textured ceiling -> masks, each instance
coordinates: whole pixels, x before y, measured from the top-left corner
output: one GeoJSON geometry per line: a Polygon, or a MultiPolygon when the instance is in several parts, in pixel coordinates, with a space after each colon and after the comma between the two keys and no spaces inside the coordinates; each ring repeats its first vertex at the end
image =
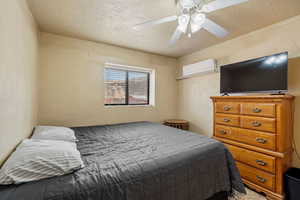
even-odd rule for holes
{"type": "Polygon", "coordinates": [[[208,47],[224,41],[275,23],[300,14],[300,0],[249,0],[249,2],[227,8],[208,14],[208,17],[227,29],[231,32],[227,37],[220,39],[215,37],[204,30],[201,30],[190,39],[186,36],[182,37],[178,43],[172,47],[168,46],[168,42],[173,32],[177,25],[176,22],[172,22],[156,26],[149,29],[136,30],[131,27],[134,25],[149,20],[176,14],[177,10],[173,0],[70,0],[28,0],[29,5],[42,31],[98,42],[102,42],[168,56],[179,57],[208,47]]]}

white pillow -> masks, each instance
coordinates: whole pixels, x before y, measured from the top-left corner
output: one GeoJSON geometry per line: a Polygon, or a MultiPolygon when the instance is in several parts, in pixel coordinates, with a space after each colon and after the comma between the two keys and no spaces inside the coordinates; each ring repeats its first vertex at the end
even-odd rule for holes
{"type": "Polygon", "coordinates": [[[76,138],[73,130],[69,128],[64,127],[50,126],[39,126],[35,127],[32,139],[36,139],[53,140],[59,140],[72,142],[76,142],[77,140],[76,138]]]}
{"type": "Polygon", "coordinates": [[[4,164],[0,171],[0,185],[18,184],[42,179],[67,174],[72,172],[83,167],[84,166],[79,152],[76,148],[76,144],[74,143],[63,141],[45,140],[25,139],[17,148],[8,159],[4,164]]]}

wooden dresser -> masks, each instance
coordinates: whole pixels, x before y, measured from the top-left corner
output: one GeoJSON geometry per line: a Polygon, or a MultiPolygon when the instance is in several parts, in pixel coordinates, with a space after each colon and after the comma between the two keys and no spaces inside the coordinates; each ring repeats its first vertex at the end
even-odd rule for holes
{"type": "Polygon", "coordinates": [[[214,103],[214,138],[222,142],[228,147],[232,154],[240,171],[242,177],[245,184],[256,191],[265,193],[268,199],[283,199],[284,194],[283,187],[283,173],[291,166],[292,158],[293,116],[293,111],[294,97],[289,95],[270,95],[266,96],[221,96],[211,97],[214,103]]]}

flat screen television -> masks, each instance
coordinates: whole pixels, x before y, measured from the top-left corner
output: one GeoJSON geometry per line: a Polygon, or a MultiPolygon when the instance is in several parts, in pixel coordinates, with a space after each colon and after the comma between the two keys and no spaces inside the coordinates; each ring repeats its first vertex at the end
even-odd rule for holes
{"type": "Polygon", "coordinates": [[[272,55],[237,63],[222,66],[220,72],[221,72],[220,91],[222,94],[239,93],[283,93],[287,91],[288,87],[288,52],[281,53],[272,55]]]}

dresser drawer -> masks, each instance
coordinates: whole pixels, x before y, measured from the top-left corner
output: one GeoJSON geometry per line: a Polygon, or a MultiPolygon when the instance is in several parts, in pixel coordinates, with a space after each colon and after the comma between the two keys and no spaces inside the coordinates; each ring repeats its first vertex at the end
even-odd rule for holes
{"type": "Polygon", "coordinates": [[[275,136],[276,138],[275,134],[271,133],[267,133],[258,131],[251,130],[239,128],[229,127],[220,125],[216,125],[215,128],[215,136],[233,140],[239,142],[255,146],[262,148],[271,150],[275,151],[276,149],[275,136]]]}
{"type": "Polygon", "coordinates": [[[240,105],[239,103],[229,102],[217,102],[215,105],[215,109],[217,113],[224,113],[235,114],[239,114],[240,112],[240,105]]]}
{"type": "Polygon", "coordinates": [[[240,117],[241,123],[241,127],[244,128],[252,129],[257,130],[271,132],[275,132],[276,128],[276,120],[271,118],[254,117],[242,116],[240,117]]]}
{"type": "Polygon", "coordinates": [[[239,162],[236,162],[236,164],[239,170],[242,177],[243,178],[249,181],[266,188],[272,191],[274,191],[275,185],[275,175],[270,174],[261,170],[255,168],[239,162]]]}
{"type": "Polygon", "coordinates": [[[215,116],[215,120],[217,124],[222,124],[232,126],[239,126],[240,124],[240,117],[238,116],[226,114],[216,114],[215,116]]]}
{"type": "Polygon", "coordinates": [[[275,117],[276,111],[276,106],[275,104],[259,103],[242,103],[241,106],[241,114],[250,115],[260,116],[265,117],[275,117]]]}
{"type": "Polygon", "coordinates": [[[232,154],[235,160],[263,170],[273,173],[275,173],[275,157],[274,157],[259,153],[249,150],[235,146],[227,144],[225,144],[228,148],[232,154]]]}

